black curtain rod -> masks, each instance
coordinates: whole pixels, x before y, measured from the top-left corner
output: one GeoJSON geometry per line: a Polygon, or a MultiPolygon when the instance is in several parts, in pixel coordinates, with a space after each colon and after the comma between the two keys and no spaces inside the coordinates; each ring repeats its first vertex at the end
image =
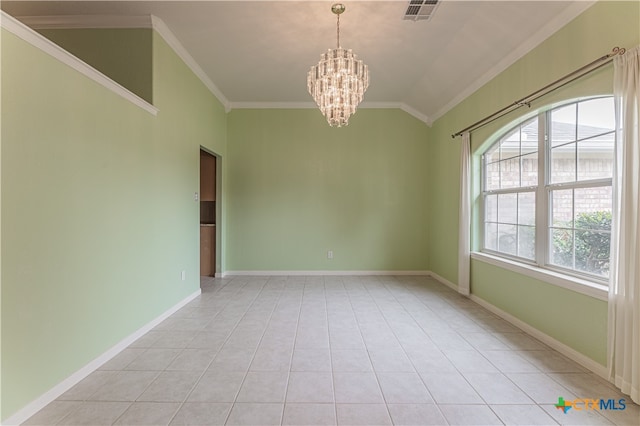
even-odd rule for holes
{"type": "Polygon", "coordinates": [[[605,65],[617,55],[622,55],[626,52],[625,48],[614,47],[611,52],[572,72],[526,96],[499,110],[489,115],[469,126],[451,135],[453,139],[463,134],[468,131],[470,132],[478,129],[498,119],[523,106],[529,107],[532,102],[547,94],[552,92],[600,68],[605,65]]]}

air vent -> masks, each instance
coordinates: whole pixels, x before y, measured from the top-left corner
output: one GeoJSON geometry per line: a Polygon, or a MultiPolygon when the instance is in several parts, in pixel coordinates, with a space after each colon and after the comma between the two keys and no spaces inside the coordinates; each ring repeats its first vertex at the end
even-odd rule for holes
{"type": "Polygon", "coordinates": [[[441,0],[410,0],[403,19],[406,20],[418,21],[421,20],[426,20],[430,19],[437,8],[441,0]]]}

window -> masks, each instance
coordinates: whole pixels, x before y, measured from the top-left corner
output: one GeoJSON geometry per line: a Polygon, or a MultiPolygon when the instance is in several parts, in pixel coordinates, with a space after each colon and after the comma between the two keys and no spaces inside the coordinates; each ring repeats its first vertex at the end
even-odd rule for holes
{"type": "Polygon", "coordinates": [[[614,145],[614,106],[612,97],[602,97],[576,102],[540,113],[535,117],[519,122],[501,136],[483,155],[483,251],[567,273],[604,281],[609,271],[614,145]]]}

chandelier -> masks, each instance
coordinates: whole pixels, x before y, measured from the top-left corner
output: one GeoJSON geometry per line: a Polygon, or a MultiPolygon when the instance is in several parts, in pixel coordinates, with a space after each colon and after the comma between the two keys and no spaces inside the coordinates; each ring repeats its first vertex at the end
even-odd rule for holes
{"type": "Polygon", "coordinates": [[[307,77],[308,90],[331,127],[339,127],[348,125],[349,117],[356,112],[357,107],[369,85],[368,67],[349,49],[343,49],[340,45],[340,16],[345,10],[345,5],[338,3],[331,6],[331,10],[337,17],[337,49],[330,49],[321,55],[321,59],[317,65],[311,67],[307,77]]]}

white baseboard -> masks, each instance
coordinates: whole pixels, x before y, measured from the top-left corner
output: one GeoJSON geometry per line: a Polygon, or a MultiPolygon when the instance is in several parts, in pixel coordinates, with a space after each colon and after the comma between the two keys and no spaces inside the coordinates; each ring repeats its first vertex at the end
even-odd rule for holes
{"type": "Polygon", "coordinates": [[[28,404],[2,423],[4,425],[18,425],[25,421],[61,395],[119,353],[128,346],[202,293],[199,289],[139,329],[122,340],[102,354],[78,370],[58,384],[28,404]]]}
{"type": "Polygon", "coordinates": [[[223,276],[308,276],[389,276],[395,275],[410,276],[429,276],[429,271],[421,270],[412,271],[406,270],[399,271],[395,270],[372,270],[352,271],[314,270],[302,271],[298,270],[288,271],[278,271],[270,270],[264,271],[248,270],[246,271],[225,271],[223,276]]]}
{"type": "Polygon", "coordinates": [[[521,330],[542,342],[572,360],[601,377],[608,380],[608,371],[606,367],[552,337],[517,318],[484,300],[472,294],[469,298],[483,307],[499,316],[521,330]]]}
{"type": "MultiPolygon", "coordinates": [[[[469,298],[476,303],[500,317],[531,336],[537,339],[572,360],[601,377],[608,380],[608,369],[590,358],[561,342],[508,313],[475,295],[471,294],[469,298]]],[[[458,291],[457,285],[447,280],[435,273],[429,272],[430,276],[455,291],[458,291]]]]}
{"type": "Polygon", "coordinates": [[[428,271],[428,276],[432,277],[433,278],[443,284],[455,291],[458,292],[458,286],[452,282],[437,274],[431,271],[428,271]]]}

